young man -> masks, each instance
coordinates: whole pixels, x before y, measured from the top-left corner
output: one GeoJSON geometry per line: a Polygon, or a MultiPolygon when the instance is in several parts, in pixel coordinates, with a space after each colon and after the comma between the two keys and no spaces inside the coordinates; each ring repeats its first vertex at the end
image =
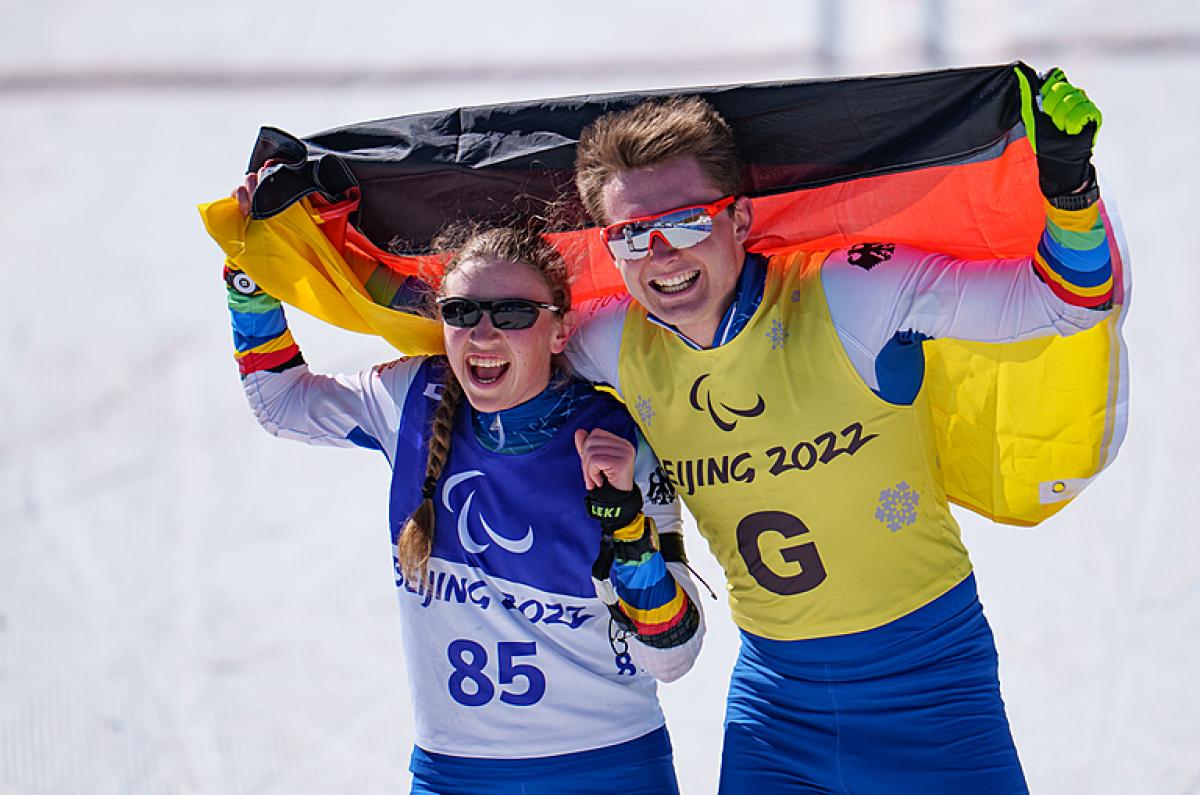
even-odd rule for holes
{"type": "Polygon", "coordinates": [[[1111,268],[1090,156],[1100,112],[1057,71],[1046,80],[1026,131],[1034,135],[1048,222],[1038,249],[1025,261],[968,262],[887,243],[765,259],[745,252],[753,206],[739,191],[741,172],[732,133],[714,109],[698,98],[655,101],[603,117],[585,131],[578,147],[576,184],[634,300],[594,311],[568,352],[583,377],[612,384],[622,394],[727,574],[733,618],[742,631],[742,646],[728,695],[721,792],[1011,793],[1027,790],[999,692],[995,645],[976,596],[972,567],[946,500],[923,382],[922,341],[935,338],[999,341],[1080,331],[1097,323],[1111,303],[1111,268]]]}

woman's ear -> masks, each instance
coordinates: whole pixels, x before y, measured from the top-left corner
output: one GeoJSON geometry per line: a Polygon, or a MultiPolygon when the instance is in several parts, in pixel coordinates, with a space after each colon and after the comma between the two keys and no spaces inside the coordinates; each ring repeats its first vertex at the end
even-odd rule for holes
{"type": "Polygon", "coordinates": [[[565,312],[556,324],[555,331],[551,339],[551,350],[553,354],[561,354],[565,349],[570,337],[578,327],[579,319],[578,313],[573,309],[565,312]]]}

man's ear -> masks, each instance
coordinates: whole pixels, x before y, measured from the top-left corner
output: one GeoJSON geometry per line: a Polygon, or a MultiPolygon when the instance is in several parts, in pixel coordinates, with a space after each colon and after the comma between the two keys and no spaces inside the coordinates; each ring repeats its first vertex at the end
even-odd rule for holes
{"type": "Polygon", "coordinates": [[[579,314],[573,309],[564,313],[557,325],[556,330],[551,339],[551,350],[553,354],[561,354],[565,349],[570,337],[578,327],[579,321],[579,314]]]}
{"type": "Polygon", "coordinates": [[[753,207],[749,196],[738,196],[734,204],[732,216],[735,238],[739,245],[743,244],[748,239],[753,221],[753,207]]]}

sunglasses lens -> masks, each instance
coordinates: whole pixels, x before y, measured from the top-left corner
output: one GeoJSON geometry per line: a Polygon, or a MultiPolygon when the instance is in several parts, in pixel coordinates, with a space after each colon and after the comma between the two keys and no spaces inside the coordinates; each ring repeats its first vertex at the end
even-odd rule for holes
{"type": "Polygon", "coordinates": [[[538,303],[525,299],[507,299],[491,302],[480,302],[470,299],[457,297],[438,301],[443,322],[450,326],[462,328],[473,328],[480,322],[485,311],[489,314],[493,326],[500,330],[518,330],[530,328],[536,323],[541,307],[538,303]]]}
{"type": "Polygon", "coordinates": [[[711,233],[711,223],[705,226],[681,226],[662,230],[665,238],[675,248],[679,249],[693,247],[709,237],[711,233]]]}
{"type": "Polygon", "coordinates": [[[464,328],[469,328],[478,324],[481,318],[481,309],[477,303],[468,299],[454,298],[441,303],[440,307],[442,319],[447,325],[464,328]]]}
{"type": "Polygon", "coordinates": [[[691,207],[668,212],[659,217],[625,224],[610,229],[606,241],[614,257],[626,260],[640,259],[649,254],[654,235],[659,234],[671,247],[679,249],[695,246],[711,235],[713,220],[703,207],[691,207]]]}
{"type": "Polygon", "coordinates": [[[493,303],[490,314],[495,328],[503,330],[519,330],[529,328],[535,324],[538,318],[539,308],[536,304],[524,300],[512,299],[493,303]]]}
{"type": "Polygon", "coordinates": [[[622,237],[609,237],[606,241],[608,247],[612,255],[615,259],[626,260],[636,260],[644,257],[649,253],[648,246],[635,251],[631,246],[630,241],[622,237]]]}

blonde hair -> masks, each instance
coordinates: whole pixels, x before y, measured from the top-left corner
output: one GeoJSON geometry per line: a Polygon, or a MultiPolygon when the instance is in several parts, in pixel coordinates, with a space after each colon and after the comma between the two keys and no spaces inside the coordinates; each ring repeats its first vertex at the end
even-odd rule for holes
{"type": "Polygon", "coordinates": [[[694,158],[709,181],[725,195],[737,194],[742,188],[742,165],[731,128],[710,103],[698,97],[672,97],[666,99],[646,101],[628,110],[613,112],[600,117],[583,130],[577,147],[575,180],[578,193],[586,211],[597,225],[607,223],[603,202],[603,190],[609,179],[618,172],[648,167],[679,158],[694,158]]]}

